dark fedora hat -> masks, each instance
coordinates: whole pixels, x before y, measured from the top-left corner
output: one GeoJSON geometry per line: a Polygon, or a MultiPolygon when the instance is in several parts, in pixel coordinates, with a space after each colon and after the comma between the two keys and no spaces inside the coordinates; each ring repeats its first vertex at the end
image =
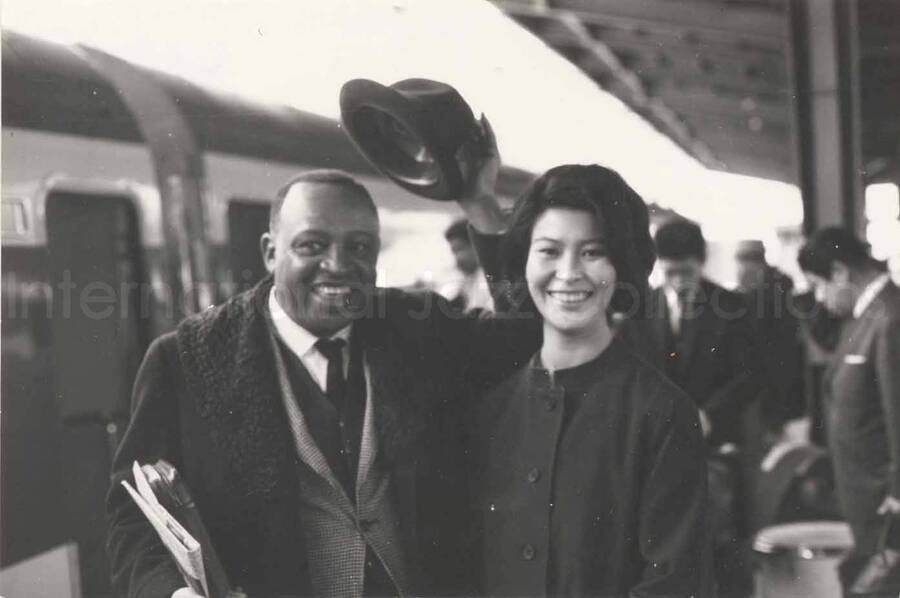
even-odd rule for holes
{"type": "Polygon", "coordinates": [[[362,153],[378,168],[398,184],[416,194],[438,200],[455,200],[463,193],[464,177],[457,160],[457,152],[478,126],[470,107],[453,87],[443,83],[426,79],[408,79],[386,86],[367,79],[355,79],[343,84],[340,95],[341,118],[345,130],[362,153]]]}

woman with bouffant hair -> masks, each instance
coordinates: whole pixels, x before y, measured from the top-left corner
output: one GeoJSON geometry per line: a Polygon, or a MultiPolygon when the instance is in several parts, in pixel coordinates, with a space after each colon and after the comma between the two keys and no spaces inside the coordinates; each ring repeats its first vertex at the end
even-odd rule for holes
{"type": "MultiPolygon", "coordinates": [[[[639,317],[647,313],[644,308],[649,292],[648,277],[655,261],[655,252],[649,229],[648,211],[642,198],[614,170],[597,165],[563,165],[551,169],[532,183],[517,202],[501,250],[507,279],[520,282],[525,289],[525,271],[532,230],[538,215],[550,207],[575,209],[602,219],[609,256],[617,272],[617,288],[610,301],[610,312],[629,317],[639,317]]],[[[534,307],[522,293],[523,309],[534,307]]]]}
{"type": "Polygon", "coordinates": [[[615,171],[599,166],[566,165],[554,168],[536,180],[518,201],[500,254],[521,310],[532,310],[542,320],[543,343],[533,359],[483,396],[479,421],[477,501],[482,528],[482,590],[486,595],[707,596],[710,564],[706,540],[706,464],[697,411],[688,397],[636,354],[632,345],[613,334],[611,313],[640,314],[648,292],[646,280],[655,259],[645,203],[615,171]]]}

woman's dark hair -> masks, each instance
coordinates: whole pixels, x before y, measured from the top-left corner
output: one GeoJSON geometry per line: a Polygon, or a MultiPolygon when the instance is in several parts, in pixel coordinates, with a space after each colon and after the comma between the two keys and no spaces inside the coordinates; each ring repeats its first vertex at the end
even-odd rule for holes
{"type": "Polygon", "coordinates": [[[536,309],[528,293],[525,272],[533,228],[540,215],[550,208],[566,208],[584,211],[597,217],[603,228],[604,241],[617,277],[616,288],[611,299],[609,311],[623,313],[633,316],[643,314],[649,292],[648,277],[655,261],[654,245],[649,232],[649,216],[645,202],[624,180],[616,171],[597,165],[562,165],[549,170],[530,185],[516,203],[513,213],[511,227],[500,250],[506,278],[511,281],[510,300],[520,311],[534,313],[536,309]]]}

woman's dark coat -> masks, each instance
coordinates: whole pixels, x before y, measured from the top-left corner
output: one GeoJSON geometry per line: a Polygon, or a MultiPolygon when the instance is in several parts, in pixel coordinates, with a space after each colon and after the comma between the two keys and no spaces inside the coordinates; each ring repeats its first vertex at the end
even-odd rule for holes
{"type": "Polygon", "coordinates": [[[475,460],[482,463],[477,504],[483,528],[483,591],[484,595],[679,596],[709,596],[710,554],[707,539],[707,481],[705,452],[695,407],[686,395],[633,353],[622,341],[614,341],[598,359],[568,371],[573,385],[529,363],[487,395],[479,421],[482,431],[475,460]],[[575,386],[584,391],[573,396],[575,386]]]}

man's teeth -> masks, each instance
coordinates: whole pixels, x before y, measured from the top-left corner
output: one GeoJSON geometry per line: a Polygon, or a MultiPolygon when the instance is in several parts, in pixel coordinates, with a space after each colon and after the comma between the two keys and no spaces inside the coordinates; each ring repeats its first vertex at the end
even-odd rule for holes
{"type": "Polygon", "coordinates": [[[555,299],[563,303],[575,303],[586,300],[590,295],[591,293],[587,291],[548,291],[548,294],[555,299]]]}
{"type": "Polygon", "coordinates": [[[319,284],[316,288],[317,292],[322,295],[330,297],[340,296],[348,294],[350,290],[349,286],[345,285],[319,284]]]}

